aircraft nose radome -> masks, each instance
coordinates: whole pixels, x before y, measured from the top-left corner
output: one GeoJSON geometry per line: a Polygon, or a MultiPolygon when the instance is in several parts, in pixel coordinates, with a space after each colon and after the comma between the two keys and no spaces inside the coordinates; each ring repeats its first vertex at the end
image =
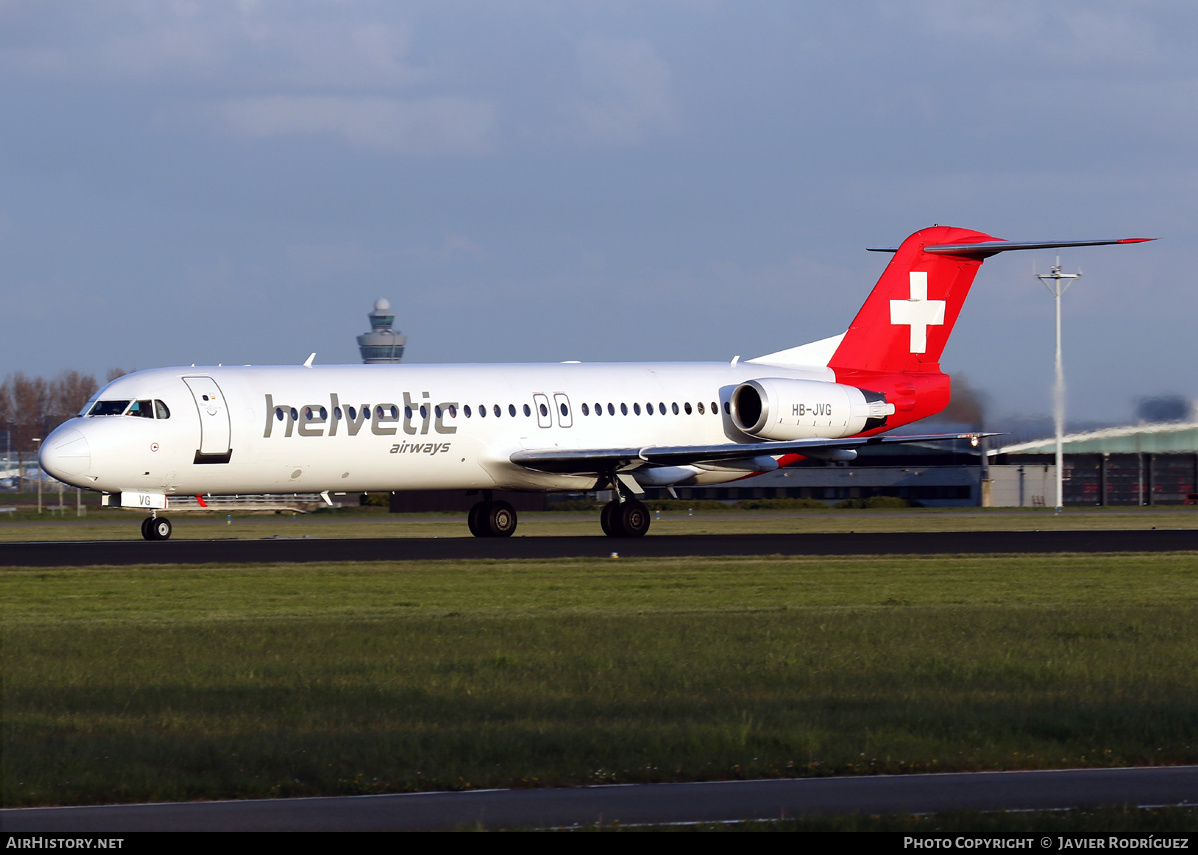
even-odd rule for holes
{"type": "Polygon", "coordinates": [[[60,434],[56,432],[41,448],[39,454],[39,462],[44,471],[60,480],[66,480],[63,476],[81,475],[89,470],[91,465],[90,450],[86,437],[79,430],[71,429],[60,434]]]}

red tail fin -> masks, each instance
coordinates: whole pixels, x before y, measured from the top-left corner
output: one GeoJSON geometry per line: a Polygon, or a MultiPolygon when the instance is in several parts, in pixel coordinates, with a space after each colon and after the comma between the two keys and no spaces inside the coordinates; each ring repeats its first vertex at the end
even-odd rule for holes
{"type": "Polygon", "coordinates": [[[940,358],[979,267],[989,253],[979,250],[977,244],[1000,240],[973,230],[937,226],[916,232],[903,242],[849,328],[828,365],[839,374],[844,371],[889,373],[938,371],[940,358]],[[958,255],[944,250],[957,245],[969,248],[958,255]],[[934,253],[923,251],[933,245],[938,251],[934,253]]]}

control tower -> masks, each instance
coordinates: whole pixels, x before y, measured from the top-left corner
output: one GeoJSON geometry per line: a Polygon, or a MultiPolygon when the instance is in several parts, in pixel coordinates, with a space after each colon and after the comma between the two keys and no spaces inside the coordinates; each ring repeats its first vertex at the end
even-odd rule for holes
{"type": "Polygon", "coordinates": [[[395,317],[388,300],[381,298],[375,301],[373,309],[368,315],[371,326],[370,331],[357,337],[363,364],[396,364],[401,363],[406,343],[406,337],[397,330],[392,329],[395,317]]]}

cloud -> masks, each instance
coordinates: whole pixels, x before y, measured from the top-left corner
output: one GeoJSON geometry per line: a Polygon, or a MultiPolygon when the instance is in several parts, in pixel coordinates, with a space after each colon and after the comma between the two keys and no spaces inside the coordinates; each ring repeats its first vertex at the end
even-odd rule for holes
{"type": "MultiPolygon", "coordinates": [[[[1136,4],[1101,2],[1074,4],[1044,4],[1027,0],[997,4],[980,0],[924,0],[921,7],[929,29],[934,33],[955,39],[965,38],[975,45],[988,44],[1006,53],[1013,51],[1037,62],[1062,67],[1098,69],[1104,67],[1127,69],[1155,67],[1178,55],[1168,46],[1168,13],[1151,21],[1136,4]]],[[[1188,44],[1183,55],[1188,62],[1188,44]]]]}
{"type": "Polygon", "coordinates": [[[574,135],[589,143],[623,146],[638,144],[651,135],[669,132],[677,126],[678,111],[669,68],[658,56],[649,41],[608,39],[590,35],[580,43],[577,50],[577,63],[582,85],[588,96],[576,99],[565,108],[574,135]]]}
{"type": "Polygon", "coordinates": [[[288,267],[294,277],[306,283],[322,283],[330,279],[342,278],[349,274],[359,274],[375,267],[375,255],[357,242],[334,244],[306,244],[289,246],[286,251],[288,267]]]}
{"type": "Polygon", "coordinates": [[[356,6],[317,3],[201,2],[125,2],[110,0],[100,3],[29,2],[9,1],[3,10],[8,38],[0,38],[0,65],[35,78],[129,81],[159,86],[165,83],[228,84],[244,87],[342,89],[350,87],[406,87],[425,78],[425,71],[406,62],[412,39],[412,28],[402,15],[372,3],[356,6]]]}
{"type": "Polygon", "coordinates": [[[482,99],[443,97],[410,100],[375,97],[350,97],[315,95],[269,95],[225,100],[202,110],[202,114],[219,132],[241,139],[260,139],[283,136],[329,136],[356,148],[390,154],[422,156],[476,156],[486,153],[492,147],[499,111],[498,104],[482,99]]]}

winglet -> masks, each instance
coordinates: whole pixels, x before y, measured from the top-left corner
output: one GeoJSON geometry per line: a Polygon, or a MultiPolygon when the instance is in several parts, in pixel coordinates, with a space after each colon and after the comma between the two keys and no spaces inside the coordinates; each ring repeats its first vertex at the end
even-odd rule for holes
{"type": "Polygon", "coordinates": [[[313,362],[316,355],[313,351],[304,363],[303,362],[303,367],[312,367],[313,362]]]}

